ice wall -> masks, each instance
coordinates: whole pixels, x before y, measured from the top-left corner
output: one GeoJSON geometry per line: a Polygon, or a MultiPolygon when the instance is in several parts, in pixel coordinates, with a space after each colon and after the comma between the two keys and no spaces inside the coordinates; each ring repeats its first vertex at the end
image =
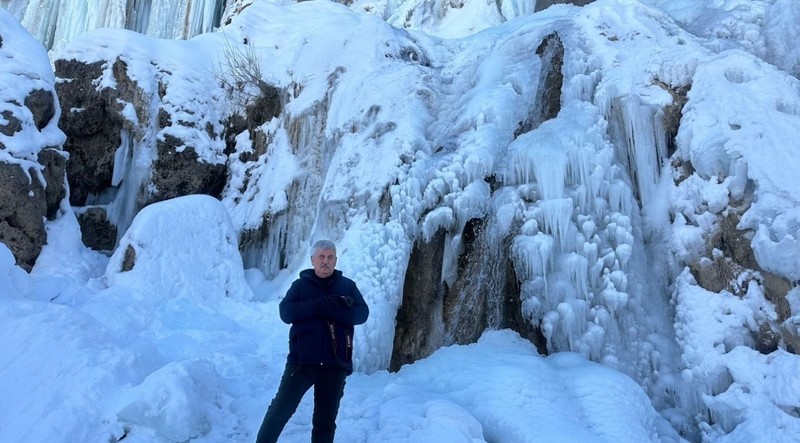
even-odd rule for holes
{"type": "Polygon", "coordinates": [[[35,38],[40,41],[49,49],[61,48],[68,42],[86,31],[99,28],[123,28],[162,38],[175,38],[186,39],[199,34],[212,31],[219,23],[225,0],[99,0],[95,1],[75,0],[1,0],[0,6],[12,13],[35,38]]]}
{"type": "MultiPolygon", "coordinates": [[[[465,225],[474,219],[486,219],[488,257],[510,256],[522,288],[520,294],[501,294],[502,282],[489,283],[488,327],[498,327],[497,314],[503,296],[521,297],[522,314],[545,335],[549,351],[573,350],[629,373],[654,392],[663,388],[663,380],[653,375],[674,373],[668,295],[648,265],[638,189],[652,190],[659,178],[665,135],[658,132],[658,107],[669,100],[646,89],[612,91],[602,76],[624,75],[624,70],[613,71],[613,39],[607,47],[591,48],[583,32],[560,25],[574,10],[559,7],[527,22],[510,23],[502,32],[465,41],[450,41],[397,31],[369,18],[359,19],[334,4],[313,11],[320,29],[353,29],[333,42],[308,38],[293,22],[309,4],[299,3],[275,21],[270,7],[254,3],[225,30],[229,39],[248,40],[264,22],[287,46],[302,45],[288,73],[283,45],[272,45],[263,37],[254,40],[270,64],[268,76],[290,93],[283,115],[259,128],[269,142],[258,161],[232,162],[237,172],[225,198],[236,225],[248,231],[245,264],[261,268],[269,278],[279,281],[308,264],[306,247],[314,238],[327,237],[340,241],[341,268],[356,278],[375,314],[362,330],[361,369],[372,370],[388,367],[396,310],[401,301],[405,269],[414,242],[429,240],[440,229],[447,231],[442,277],[451,288],[458,277],[465,225]],[[554,31],[566,40],[562,109],[557,117],[524,134],[516,133],[535,107],[542,61],[534,51],[554,31]],[[386,48],[378,53],[360,39],[368,32],[386,48]],[[606,104],[626,100],[633,104],[616,116],[606,104]],[[642,167],[650,168],[639,184],[630,174],[642,167]],[[623,139],[610,137],[612,124],[622,129],[623,139]],[[344,45],[348,51],[329,54],[336,45],[344,45]],[[288,165],[287,174],[279,174],[275,164],[288,165]]],[[[241,153],[255,149],[244,136],[236,144],[241,153]]],[[[623,18],[611,15],[603,18],[622,27],[623,18]]]]}

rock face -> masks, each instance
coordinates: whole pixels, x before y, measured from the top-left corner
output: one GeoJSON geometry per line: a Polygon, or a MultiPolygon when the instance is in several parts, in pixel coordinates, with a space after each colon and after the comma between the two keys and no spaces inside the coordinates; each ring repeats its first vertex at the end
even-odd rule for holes
{"type": "Polygon", "coordinates": [[[80,227],[84,245],[98,251],[112,251],[115,246],[118,232],[115,226],[107,218],[106,212],[103,208],[95,207],[90,207],[83,211],[78,213],[77,216],[80,227]]]}
{"type": "Polygon", "coordinates": [[[214,164],[203,162],[199,159],[197,153],[191,148],[179,150],[183,143],[180,139],[168,135],[164,141],[159,140],[157,144],[158,156],[153,168],[152,181],[158,191],[145,200],[147,204],[189,194],[206,194],[219,198],[226,182],[227,170],[224,164],[214,164]]]}
{"type": "Polygon", "coordinates": [[[0,241],[8,247],[15,257],[17,265],[27,270],[31,270],[47,238],[44,224],[46,219],[53,219],[58,215],[60,205],[66,194],[64,175],[66,159],[58,144],[61,135],[52,123],[58,112],[58,108],[52,86],[42,71],[49,70],[49,65],[45,65],[46,57],[37,58],[31,53],[31,60],[17,60],[14,55],[20,53],[19,48],[4,46],[25,43],[24,33],[14,34],[15,39],[5,39],[2,33],[16,31],[4,27],[0,32],[0,73],[5,82],[10,77],[17,79],[13,88],[5,88],[0,95],[3,106],[0,121],[0,241]]]}
{"type": "Polygon", "coordinates": [[[66,160],[62,153],[53,148],[40,151],[39,158],[41,168],[24,169],[20,164],[0,162],[0,242],[4,243],[13,252],[18,266],[30,271],[47,239],[44,223],[45,219],[53,219],[57,216],[60,203],[65,196],[64,173],[66,160]],[[44,183],[40,180],[39,170],[44,183]]]}
{"type": "Polygon", "coordinates": [[[67,167],[67,176],[70,188],[70,203],[74,206],[84,206],[89,194],[98,194],[110,186],[113,172],[114,154],[116,149],[120,144],[120,131],[122,123],[112,107],[116,93],[108,89],[97,90],[93,84],[102,74],[102,62],[88,64],[73,60],[55,60],[55,74],[63,80],[56,85],[56,90],[63,109],[68,110],[62,114],[59,125],[68,136],[64,148],[70,155],[67,167]]]}
{"type": "Polygon", "coordinates": [[[538,0],[536,3],[536,11],[540,11],[545,9],[555,4],[572,4],[578,6],[583,6],[593,2],[595,0],[538,0]]]}
{"type": "Polygon", "coordinates": [[[442,264],[444,253],[445,232],[441,229],[430,242],[419,241],[415,245],[410,257],[404,282],[403,301],[397,313],[397,323],[390,366],[390,371],[397,371],[403,365],[427,357],[444,344],[443,327],[443,315],[444,286],[442,282],[442,264]]]}
{"type": "Polygon", "coordinates": [[[62,108],[71,111],[63,113],[60,124],[68,138],[64,149],[71,154],[66,173],[71,191],[70,202],[78,211],[84,243],[93,249],[109,251],[114,248],[117,238],[127,227],[126,223],[143,207],[152,203],[190,194],[206,194],[219,198],[227,180],[227,169],[224,162],[212,163],[197,154],[202,148],[163,131],[175,126],[205,133],[198,139],[224,140],[220,145],[225,146],[225,126],[220,122],[190,123],[176,114],[192,114],[194,110],[184,109],[185,103],[164,103],[169,87],[169,72],[158,71],[159,81],[156,91],[144,90],[128,73],[128,64],[119,59],[110,64],[101,61],[90,63],[69,59],[55,60],[55,72],[60,81],[57,89],[62,108]],[[127,219],[114,218],[108,213],[110,205],[125,206],[126,204],[115,200],[135,194],[135,201],[127,203],[127,219]],[[148,169],[136,176],[129,175],[135,156],[153,159],[148,169]],[[107,73],[109,69],[117,85],[113,89],[95,87],[107,73]],[[157,109],[157,116],[150,115],[151,109],[157,109]],[[124,186],[128,186],[124,196],[120,195],[124,186]],[[130,109],[134,109],[135,119],[131,116],[130,109]]]}
{"type": "MultiPolygon", "coordinates": [[[[760,353],[768,354],[778,349],[779,343],[783,341],[786,351],[794,353],[800,352],[800,337],[795,326],[789,319],[792,315],[787,296],[792,287],[792,282],[785,278],[766,271],[758,264],[751,246],[752,232],[747,230],[741,230],[737,228],[742,214],[732,211],[727,214],[718,216],[716,232],[709,239],[706,246],[707,254],[698,261],[688,264],[699,286],[713,293],[730,293],[742,298],[747,288],[746,282],[753,280],[763,288],[764,295],[775,307],[777,318],[773,320],[763,320],[758,325],[757,330],[752,331],[753,345],[760,353]]],[[[745,201],[739,210],[743,213],[749,206],[749,202],[745,201]]]]}
{"type": "MultiPolygon", "coordinates": [[[[488,233],[490,220],[476,218],[467,222],[460,235],[465,248],[457,258],[456,275],[450,286],[443,283],[444,248],[446,233],[438,232],[429,243],[417,241],[411,255],[403,287],[403,300],[398,312],[390,370],[396,371],[403,365],[426,357],[443,345],[474,343],[486,328],[510,328],[535,344],[540,353],[547,354],[546,340],[538,324],[534,324],[523,316],[519,282],[510,255],[510,239],[501,239],[497,245],[488,233]]],[[[535,51],[542,61],[542,68],[538,75],[535,107],[530,109],[526,118],[516,129],[515,136],[529,132],[548,120],[555,118],[560,110],[563,75],[564,47],[558,34],[554,33],[545,37],[535,51]]],[[[495,188],[502,184],[492,183],[495,188]]]]}
{"type": "Polygon", "coordinates": [[[46,241],[46,234],[43,221],[46,211],[46,205],[43,186],[37,180],[30,180],[28,173],[19,164],[0,163],[0,240],[7,245],[16,258],[17,264],[27,270],[31,269],[42,247],[46,241]]]}

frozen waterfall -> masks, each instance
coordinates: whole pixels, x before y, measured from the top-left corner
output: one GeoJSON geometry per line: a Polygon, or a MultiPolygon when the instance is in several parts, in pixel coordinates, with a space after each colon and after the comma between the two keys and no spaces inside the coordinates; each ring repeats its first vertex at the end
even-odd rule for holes
{"type": "Polygon", "coordinates": [[[99,0],[95,1],[75,0],[0,0],[0,7],[4,8],[17,18],[32,35],[49,49],[59,48],[82,33],[96,28],[124,28],[160,38],[170,38],[187,39],[199,34],[209,32],[219,25],[225,0],[99,0]]]}

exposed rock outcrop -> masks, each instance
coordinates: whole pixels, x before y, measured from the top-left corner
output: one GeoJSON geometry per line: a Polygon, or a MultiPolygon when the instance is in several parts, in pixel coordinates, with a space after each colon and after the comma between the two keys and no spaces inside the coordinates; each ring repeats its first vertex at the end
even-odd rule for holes
{"type": "Polygon", "coordinates": [[[114,163],[114,154],[120,143],[120,131],[122,122],[113,108],[118,93],[108,88],[98,89],[93,84],[103,75],[103,62],[85,63],[75,60],[55,60],[55,75],[62,80],[56,84],[56,90],[63,110],[59,125],[68,136],[64,148],[70,155],[67,164],[67,177],[70,189],[70,203],[74,206],[84,206],[90,194],[99,194],[111,185],[114,163]]]}
{"type": "Polygon", "coordinates": [[[207,194],[219,198],[227,180],[227,169],[224,162],[213,163],[198,155],[199,150],[208,148],[195,146],[192,141],[184,140],[165,131],[174,126],[205,134],[195,140],[224,140],[232,144],[233,136],[217,133],[224,130],[241,131],[241,124],[224,125],[214,121],[186,121],[195,111],[185,109],[182,103],[166,103],[172,73],[155,68],[154,73],[157,77],[157,89],[146,91],[129,74],[129,63],[118,58],[110,64],[101,61],[89,63],[72,59],[55,60],[55,72],[59,79],[58,92],[62,108],[70,110],[62,115],[61,126],[69,138],[64,149],[71,154],[66,170],[70,188],[70,203],[78,209],[84,241],[89,247],[100,250],[112,250],[111,237],[116,237],[124,231],[136,212],[148,204],[190,194],[207,194]],[[130,198],[132,192],[136,196],[123,220],[106,213],[108,206],[118,198],[130,198]],[[149,169],[133,178],[129,173],[136,158],[154,158],[149,169]],[[115,82],[114,88],[96,86],[109,71],[115,82]],[[123,196],[120,191],[124,186],[129,187],[123,196]],[[157,115],[151,115],[153,109],[157,109],[157,115]]]}
{"type": "Polygon", "coordinates": [[[558,34],[554,33],[545,37],[535,52],[542,59],[542,68],[539,73],[538,84],[535,101],[536,105],[528,117],[514,133],[518,135],[533,130],[545,121],[556,117],[561,108],[561,97],[563,81],[564,46],[558,34]]]}
{"type": "Polygon", "coordinates": [[[535,11],[540,11],[545,9],[555,4],[572,4],[578,6],[584,6],[588,4],[593,2],[595,0],[537,0],[536,5],[535,11]]]}
{"type": "Polygon", "coordinates": [[[118,232],[115,225],[108,220],[106,212],[103,208],[95,207],[90,207],[83,211],[78,212],[77,216],[82,235],[82,240],[85,245],[93,250],[102,251],[112,251],[115,246],[118,232]]]}
{"type": "Polygon", "coordinates": [[[158,156],[153,166],[152,183],[157,191],[145,196],[145,203],[148,204],[190,194],[205,194],[220,198],[227,179],[227,170],[225,164],[213,164],[201,161],[195,150],[184,146],[181,140],[168,135],[163,141],[159,140],[157,144],[158,156]]]}
{"type": "Polygon", "coordinates": [[[44,193],[44,188],[30,171],[26,171],[18,164],[12,164],[0,162],[0,241],[7,245],[15,256],[17,264],[27,271],[31,269],[42,248],[46,241],[46,233],[43,221],[47,211],[44,193]]]}
{"type": "MultiPolygon", "coordinates": [[[[13,252],[17,265],[30,272],[48,238],[44,220],[56,218],[62,201],[66,193],[64,175],[66,159],[58,146],[45,146],[59,143],[57,129],[51,124],[58,111],[53,90],[43,87],[43,74],[25,71],[25,69],[42,70],[50,68],[32,63],[24,68],[15,67],[20,61],[14,59],[14,47],[8,54],[0,54],[4,61],[0,68],[0,73],[18,78],[19,82],[15,87],[6,89],[0,98],[5,102],[0,121],[0,150],[4,154],[0,158],[0,240],[13,252]],[[1,72],[9,66],[10,72],[1,72]]],[[[24,41],[24,35],[20,34],[18,41],[24,41]]],[[[4,41],[0,35],[0,49],[4,41]]],[[[9,32],[13,30],[1,29],[0,31],[9,32]]]]}
{"type": "Polygon", "coordinates": [[[782,340],[787,351],[795,353],[800,352],[800,343],[795,326],[786,323],[792,315],[787,296],[793,284],[787,279],[764,270],[758,263],[751,246],[752,232],[738,229],[740,214],[731,210],[728,214],[719,216],[717,228],[713,236],[709,238],[707,246],[708,250],[707,254],[697,262],[688,264],[698,285],[711,292],[718,293],[725,291],[740,297],[744,295],[747,289],[747,282],[754,280],[763,289],[765,298],[774,305],[777,317],[774,321],[762,318],[757,330],[752,331],[754,347],[761,352],[767,354],[777,349],[782,340]]]}
{"type": "Polygon", "coordinates": [[[429,242],[417,241],[411,254],[405,277],[402,303],[397,314],[396,328],[390,366],[391,371],[399,370],[401,366],[429,356],[444,343],[443,318],[442,320],[444,288],[442,280],[442,263],[444,255],[445,230],[439,230],[429,242]]]}

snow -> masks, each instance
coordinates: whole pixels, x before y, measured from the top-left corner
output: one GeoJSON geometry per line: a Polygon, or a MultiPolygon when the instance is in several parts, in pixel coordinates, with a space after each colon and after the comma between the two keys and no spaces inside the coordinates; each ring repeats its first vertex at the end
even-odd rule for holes
{"type": "MultiPolygon", "coordinates": [[[[115,87],[110,65],[120,56],[155,116],[160,105],[192,125],[156,129],[151,121],[139,121],[129,103],[113,181],[121,187],[107,210],[120,229],[118,246],[109,257],[83,247],[75,214],[65,203],[58,218],[47,223],[48,241],[30,275],[17,266],[8,248],[0,243],[0,441],[252,442],[284,368],[288,327],[277,319],[277,302],[301,269],[308,267],[308,244],[326,236],[338,244],[340,269],[356,281],[372,311],[368,322],[356,328],[355,373],[348,380],[338,419],[337,441],[360,442],[739,441],[792,442],[800,435],[800,358],[781,349],[763,355],[751,348],[759,324],[777,321],[758,274],[736,282],[738,294],[703,290],[684,266],[701,258],[718,217],[734,211],[743,198],[753,198],[738,227],[753,231],[751,247],[761,268],[795,283],[800,279],[800,194],[796,156],[800,111],[796,40],[797,3],[790,0],[601,0],[582,8],[558,4],[534,15],[530,2],[360,0],[347,7],[333,2],[256,1],[214,33],[215,2],[160,1],[138,11],[133,28],[151,35],[116,29],[130,24],[118,2],[63,2],[60,9],[41,1],[0,0],[0,111],[11,110],[24,126],[13,138],[0,133],[0,160],[35,168],[40,148],[63,145],[64,135],[53,123],[38,131],[19,105],[33,88],[55,89],[45,44],[55,57],[105,62],[101,87],[115,87]],[[473,217],[485,217],[494,236],[512,238],[511,257],[521,288],[522,316],[540,324],[552,355],[544,356],[513,331],[489,328],[475,344],[447,346],[395,373],[387,372],[404,278],[413,241],[446,229],[448,252],[462,248],[460,232],[473,217]],[[226,157],[224,142],[205,132],[234,108],[216,78],[226,45],[238,52],[254,47],[269,82],[295,92],[285,105],[283,120],[273,119],[259,128],[272,142],[256,160],[239,159],[254,148],[246,133],[236,138],[236,153],[226,157]],[[156,203],[136,212],[135,198],[155,157],[155,140],[167,134],[189,141],[204,161],[227,165],[232,176],[221,202],[198,194],[156,203]],[[542,61],[534,49],[554,31],[565,46],[561,113],[528,133],[514,134],[534,105],[542,61]],[[676,140],[677,156],[693,166],[694,174],[676,184],[668,164],[667,137],[659,111],[674,98],[661,84],[691,87],[676,140]],[[267,242],[238,252],[238,236],[260,226],[265,217],[274,217],[267,242]],[[486,180],[490,175],[503,181],[499,190],[486,180]]],[[[308,441],[313,403],[308,395],[287,426],[281,442],[308,441]]],[[[800,324],[800,297],[795,287],[787,297],[791,316],[782,327],[800,324]]]]}
{"type": "MultiPolygon", "coordinates": [[[[224,294],[220,286],[245,284],[245,272],[206,274],[216,266],[202,260],[239,260],[224,234],[230,233],[230,219],[209,223],[204,232],[177,238],[169,226],[196,226],[227,213],[219,202],[207,196],[188,196],[154,204],[140,212],[124,240],[137,247],[136,261],[128,276],[118,271],[118,256],[108,260],[106,275],[94,280],[106,280],[106,288],[46,301],[31,301],[31,289],[42,278],[37,271],[29,275],[14,265],[8,249],[0,245],[5,292],[0,305],[4,343],[0,374],[4,382],[1,436],[3,441],[95,441],[122,438],[132,441],[251,441],[282,370],[287,326],[277,321],[277,301],[257,302],[224,294]],[[36,395],[35,403],[23,400],[36,395]]],[[[540,356],[530,343],[509,331],[489,331],[474,345],[448,347],[396,373],[357,373],[349,379],[339,416],[337,439],[344,441],[487,441],[547,441],[567,433],[587,442],[623,439],[635,441],[679,441],[676,432],[658,415],[639,386],[626,375],[591,362],[578,354],[562,353],[549,357],[540,356]]],[[[281,441],[307,441],[310,430],[310,401],[308,397],[290,422],[281,441]]],[[[66,255],[75,245],[47,245],[66,255]]],[[[49,281],[51,293],[66,285],[62,281],[49,281]]]]}
{"type": "Polygon", "coordinates": [[[5,148],[0,150],[0,161],[20,164],[26,172],[32,168],[36,171],[43,169],[36,160],[39,152],[43,146],[61,146],[65,140],[65,135],[57,126],[60,109],[56,110],[56,118],[44,128],[38,130],[30,112],[21,107],[30,92],[39,89],[50,92],[55,96],[54,87],[54,75],[47,56],[41,43],[31,38],[23,27],[8,14],[3,11],[0,15],[0,29],[4,30],[4,38],[0,47],[0,56],[3,66],[0,72],[0,126],[5,126],[9,124],[6,113],[20,121],[22,127],[13,138],[0,131],[0,143],[5,148]]]}

